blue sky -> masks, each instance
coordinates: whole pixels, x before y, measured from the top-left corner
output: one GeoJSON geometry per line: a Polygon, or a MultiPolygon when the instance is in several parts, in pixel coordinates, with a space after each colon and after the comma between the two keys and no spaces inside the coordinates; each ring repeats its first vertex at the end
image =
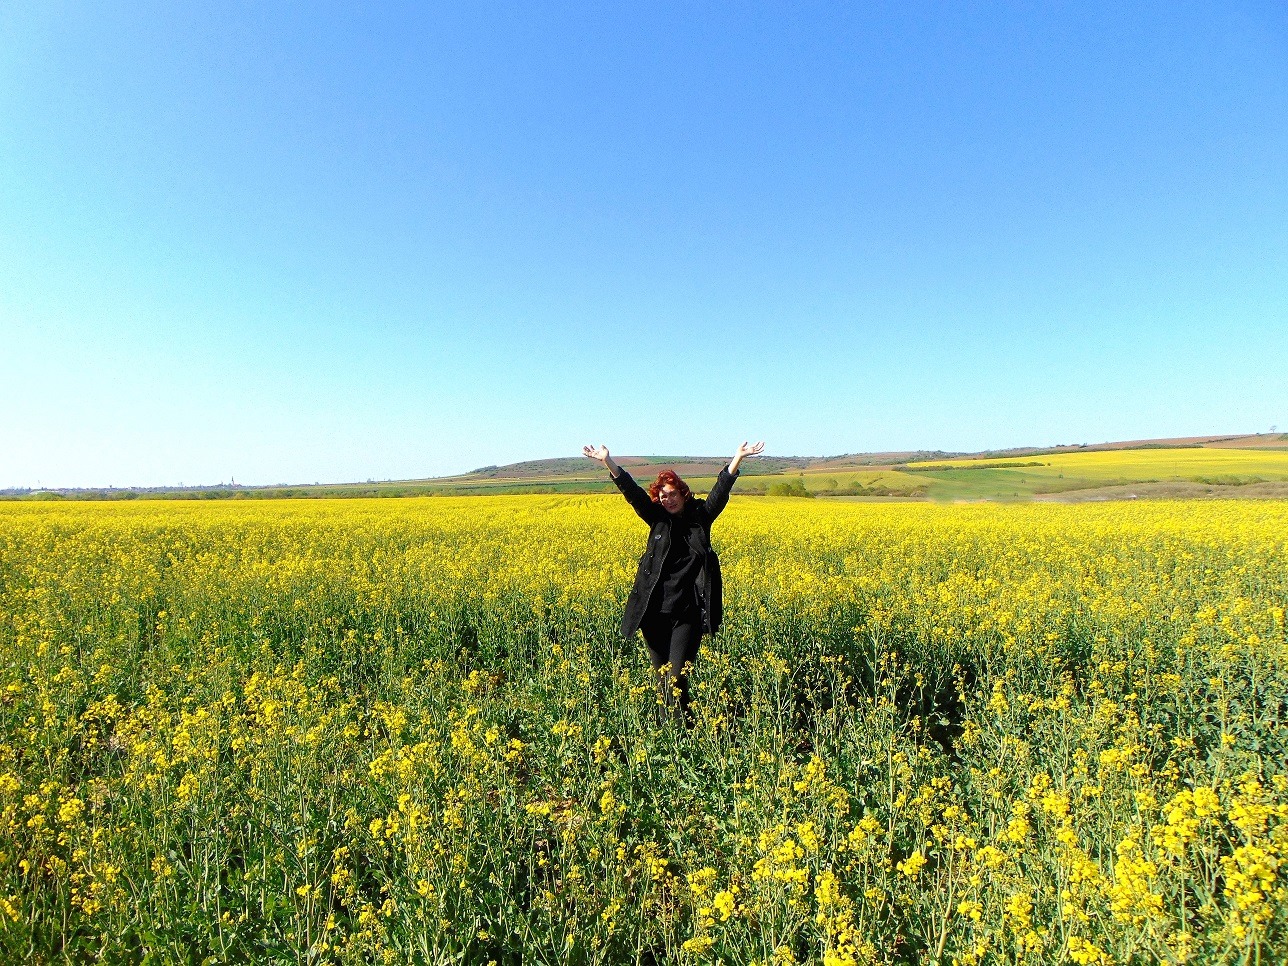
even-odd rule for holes
{"type": "Polygon", "coordinates": [[[713,454],[760,437],[779,456],[916,448],[955,450],[1288,428],[1288,9],[1281,4],[573,4],[17,3],[0,6],[0,487],[305,482],[425,477],[515,460],[577,454],[584,442],[605,442],[618,454],[713,454]]]}

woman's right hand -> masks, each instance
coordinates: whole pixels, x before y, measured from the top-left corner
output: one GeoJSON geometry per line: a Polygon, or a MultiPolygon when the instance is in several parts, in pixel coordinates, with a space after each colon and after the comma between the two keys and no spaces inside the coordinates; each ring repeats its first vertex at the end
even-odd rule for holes
{"type": "Polygon", "coordinates": [[[616,463],[612,460],[607,447],[601,444],[599,447],[593,447],[588,445],[583,447],[583,454],[587,457],[601,462],[615,480],[618,478],[620,470],[616,463]]]}

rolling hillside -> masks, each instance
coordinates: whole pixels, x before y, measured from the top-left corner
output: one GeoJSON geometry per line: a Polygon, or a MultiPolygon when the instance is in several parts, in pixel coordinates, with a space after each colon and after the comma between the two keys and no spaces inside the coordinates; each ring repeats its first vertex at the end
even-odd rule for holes
{"type": "MultiPolygon", "coordinates": [[[[1288,434],[1241,435],[1107,442],[1101,444],[1022,448],[970,454],[923,451],[860,453],[826,457],[766,456],[746,461],[738,493],[846,499],[986,500],[1072,500],[1163,497],[1288,497],[1288,434]]],[[[0,499],[225,499],[377,497],[541,493],[605,493],[615,491],[602,467],[580,455],[479,468],[457,476],[385,482],[261,487],[234,486],[103,490],[2,491],[0,499]]],[[[664,468],[674,469],[700,493],[706,490],[728,458],[721,456],[621,456],[616,460],[642,481],[664,468]]]]}
{"type": "MultiPolygon", "coordinates": [[[[737,491],[744,494],[775,494],[858,499],[1060,499],[1235,496],[1288,496],[1288,434],[1254,435],[1145,440],[957,454],[929,451],[863,453],[829,457],[764,457],[748,461],[737,491]]],[[[432,481],[455,493],[512,492],[603,492],[612,490],[601,468],[581,456],[482,468],[461,476],[432,481]]],[[[709,487],[725,457],[620,457],[619,462],[641,480],[665,467],[674,469],[700,492],[709,487]]]]}

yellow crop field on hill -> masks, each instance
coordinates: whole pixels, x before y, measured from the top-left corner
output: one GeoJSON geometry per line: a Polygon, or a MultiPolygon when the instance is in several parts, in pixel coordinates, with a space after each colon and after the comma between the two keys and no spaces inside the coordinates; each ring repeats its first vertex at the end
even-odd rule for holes
{"type": "Polygon", "coordinates": [[[1097,480],[1128,480],[1214,479],[1234,477],[1258,477],[1268,480],[1288,480],[1288,451],[1199,448],[1143,449],[1073,452],[1010,458],[933,461],[913,464],[918,467],[983,467],[1000,465],[1021,468],[1027,474],[1050,476],[1065,475],[1097,480]]]}
{"type": "MultiPolygon", "coordinates": [[[[705,642],[693,675],[695,726],[665,719],[641,643],[619,641],[616,628],[646,531],[618,497],[497,497],[208,504],[0,504],[0,960],[15,961],[406,963],[1025,963],[1282,962],[1288,952],[1288,504],[1281,501],[939,506],[737,497],[713,533],[724,564],[726,627],[705,642]]],[[[1164,459],[1239,460],[1240,451],[1157,451],[1164,459]]],[[[1115,453],[1063,457],[1112,468],[1115,453]]]]}

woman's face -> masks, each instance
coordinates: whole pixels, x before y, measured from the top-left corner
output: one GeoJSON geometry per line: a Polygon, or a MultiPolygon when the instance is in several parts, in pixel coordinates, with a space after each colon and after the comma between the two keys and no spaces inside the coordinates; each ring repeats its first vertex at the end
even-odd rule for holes
{"type": "Polygon", "coordinates": [[[681,492],[670,484],[666,484],[658,492],[659,503],[671,514],[679,513],[684,507],[685,499],[681,492]]]}

